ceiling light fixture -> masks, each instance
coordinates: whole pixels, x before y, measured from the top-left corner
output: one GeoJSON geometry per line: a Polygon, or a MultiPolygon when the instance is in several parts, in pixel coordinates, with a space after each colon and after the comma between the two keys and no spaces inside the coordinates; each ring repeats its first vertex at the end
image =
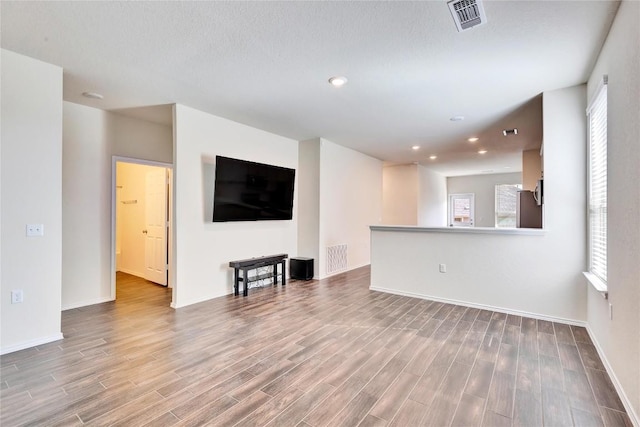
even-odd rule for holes
{"type": "Polygon", "coordinates": [[[103,95],[100,94],[95,92],[83,92],[82,95],[83,96],[87,98],[94,99],[102,100],[104,98],[103,95]]]}
{"type": "Polygon", "coordinates": [[[448,120],[456,122],[457,121],[463,121],[465,117],[461,115],[457,115],[452,117],[448,120]]]}
{"type": "Polygon", "coordinates": [[[330,84],[336,87],[340,87],[344,85],[348,82],[347,78],[343,76],[334,76],[336,77],[331,77],[328,81],[330,84]]]}
{"type": "Polygon", "coordinates": [[[502,132],[505,137],[511,135],[517,135],[518,133],[517,127],[512,129],[506,129],[502,132]]]}
{"type": "Polygon", "coordinates": [[[415,151],[420,149],[420,146],[419,145],[415,145],[411,147],[413,151],[414,150],[415,151]]]}
{"type": "Polygon", "coordinates": [[[472,138],[468,138],[468,141],[472,143],[475,142],[476,142],[480,139],[477,137],[470,137],[472,138]]]}
{"type": "Polygon", "coordinates": [[[477,153],[482,155],[487,153],[488,151],[484,149],[482,149],[478,151],[479,152],[477,153]]]}
{"type": "Polygon", "coordinates": [[[436,155],[432,155],[429,157],[432,161],[433,160],[437,159],[437,156],[436,155]]]}

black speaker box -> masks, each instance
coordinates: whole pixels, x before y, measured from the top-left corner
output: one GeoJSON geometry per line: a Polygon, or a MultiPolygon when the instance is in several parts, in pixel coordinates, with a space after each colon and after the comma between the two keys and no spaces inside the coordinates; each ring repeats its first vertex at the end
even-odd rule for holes
{"type": "Polygon", "coordinates": [[[314,258],[308,258],[298,257],[296,258],[291,258],[289,263],[290,271],[290,275],[291,279],[307,280],[311,280],[314,275],[314,258]]]}

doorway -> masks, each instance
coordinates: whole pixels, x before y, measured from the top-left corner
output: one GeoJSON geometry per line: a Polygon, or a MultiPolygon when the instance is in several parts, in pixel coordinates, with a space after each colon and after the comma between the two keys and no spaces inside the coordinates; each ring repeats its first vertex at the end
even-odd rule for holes
{"type": "Polygon", "coordinates": [[[451,194],[449,197],[449,227],[474,227],[474,193],[467,193],[465,194],[451,194]]]}
{"type": "Polygon", "coordinates": [[[160,286],[171,287],[169,271],[171,255],[171,212],[172,170],[171,165],[134,159],[113,158],[113,194],[112,225],[113,250],[112,281],[112,298],[116,298],[117,277],[134,276],[160,286]]]}

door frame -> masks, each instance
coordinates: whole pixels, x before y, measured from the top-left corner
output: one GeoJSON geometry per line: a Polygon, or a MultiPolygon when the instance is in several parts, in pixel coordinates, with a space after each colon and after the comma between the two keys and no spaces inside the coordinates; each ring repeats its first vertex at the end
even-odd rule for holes
{"type": "MultiPolygon", "coordinates": [[[[175,267],[175,252],[173,236],[174,224],[173,212],[174,198],[174,183],[173,164],[162,162],[119,156],[112,156],[111,185],[111,265],[110,269],[111,277],[111,289],[110,296],[111,300],[116,300],[116,195],[117,191],[116,178],[117,170],[116,166],[118,162],[159,167],[165,168],[169,170],[169,191],[167,203],[168,203],[168,228],[167,232],[168,262],[167,287],[174,288],[171,278],[176,276],[173,274],[175,267]]],[[[175,289],[173,289],[173,295],[175,295],[175,289]]]]}

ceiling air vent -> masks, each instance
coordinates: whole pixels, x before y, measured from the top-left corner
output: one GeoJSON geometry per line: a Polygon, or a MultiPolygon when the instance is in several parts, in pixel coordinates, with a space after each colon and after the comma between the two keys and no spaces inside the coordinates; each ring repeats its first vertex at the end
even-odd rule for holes
{"type": "Polygon", "coordinates": [[[447,3],[454,20],[458,33],[469,29],[475,26],[486,23],[487,20],[482,2],[479,0],[452,0],[447,3]]]}

